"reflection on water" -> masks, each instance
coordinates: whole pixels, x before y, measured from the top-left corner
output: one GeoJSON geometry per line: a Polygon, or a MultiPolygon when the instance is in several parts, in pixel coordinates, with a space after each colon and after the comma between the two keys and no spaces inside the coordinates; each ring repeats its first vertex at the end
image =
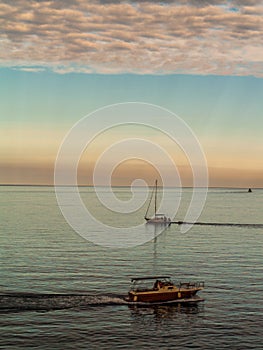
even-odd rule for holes
{"type": "Polygon", "coordinates": [[[157,267],[158,249],[158,239],[160,238],[159,233],[160,235],[160,228],[162,231],[162,236],[163,240],[165,238],[165,234],[170,230],[170,225],[157,224],[151,225],[146,224],[146,227],[150,226],[154,233],[154,239],[152,240],[153,244],[153,271],[157,271],[157,267]]]}
{"type": "Polygon", "coordinates": [[[179,304],[166,306],[162,305],[158,305],[143,307],[132,305],[128,307],[131,311],[131,318],[133,322],[135,327],[141,327],[141,325],[146,325],[150,323],[162,324],[169,320],[170,321],[182,321],[182,316],[185,318],[187,315],[188,321],[193,322],[195,321],[197,315],[204,313],[204,303],[191,303],[187,304],[179,304]]]}

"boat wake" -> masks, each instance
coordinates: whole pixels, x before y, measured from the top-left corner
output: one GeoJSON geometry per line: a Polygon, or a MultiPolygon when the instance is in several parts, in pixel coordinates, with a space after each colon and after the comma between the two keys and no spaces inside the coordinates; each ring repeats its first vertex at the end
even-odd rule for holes
{"type": "Polygon", "coordinates": [[[85,294],[55,294],[27,293],[6,293],[4,294],[0,294],[0,312],[15,311],[33,310],[38,311],[45,311],[62,309],[73,308],[83,308],[93,306],[118,305],[124,305],[128,303],[125,301],[124,297],[118,296],[105,295],[97,296],[85,294]]]}
{"type": "Polygon", "coordinates": [[[192,222],[176,221],[172,221],[171,224],[186,225],[191,225],[210,226],[221,226],[240,227],[245,227],[250,228],[261,229],[263,228],[263,224],[242,223],[228,223],[210,222],[192,222]]]}
{"type": "Polygon", "coordinates": [[[124,299],[127,296],[106,295],[94,296],[86,294],[55,294],[25,293],[6,293],[4,294],[0,294],[0,313],[27,311],[46,311],[76,308],[85,308],[98,306],[117,305],[123,305],[141,307],[153,307],[157,305],[167,305],[193,303],[205,300],[197,296],[192,298],[163,302],[150,303],[140,302],[130,302],[124,299]]]}

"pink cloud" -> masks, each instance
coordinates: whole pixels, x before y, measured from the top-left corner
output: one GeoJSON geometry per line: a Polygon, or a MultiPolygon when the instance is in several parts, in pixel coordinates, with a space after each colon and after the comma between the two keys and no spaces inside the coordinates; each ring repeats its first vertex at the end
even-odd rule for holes
{"type": "Polygon", "coordinates": [[[24,0],[0,3],[0,24],[4,30],[0,37],[1,48],[0,57],[2,66],[47,66],[56,71],[61,71],[59,67],[64,67],[62,71],[93,71],[101,73],[118,73],[125,72],[161,74],[175,73],[248,75],[263,76],[262,48],[263,44],[263,5],[255,1],[233,1],[230,7],[225,1],[168,1],[161,3],[151,1],[135,2],[111,1],[90,1],[77,0],[72,2],[60,1],[29,2],[24,0]]]}

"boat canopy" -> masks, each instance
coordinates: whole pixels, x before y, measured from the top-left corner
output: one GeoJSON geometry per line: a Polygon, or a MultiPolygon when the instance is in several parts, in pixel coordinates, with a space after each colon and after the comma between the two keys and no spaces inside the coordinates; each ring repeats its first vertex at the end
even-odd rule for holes
{"type": "Polygon", "coordinates": [[[141,277],[131,278],[131,282],[143,280],[150,280],[165,279],[169,279],[172,277],[168,276],[152,276],[148,277],[141,277]]]}

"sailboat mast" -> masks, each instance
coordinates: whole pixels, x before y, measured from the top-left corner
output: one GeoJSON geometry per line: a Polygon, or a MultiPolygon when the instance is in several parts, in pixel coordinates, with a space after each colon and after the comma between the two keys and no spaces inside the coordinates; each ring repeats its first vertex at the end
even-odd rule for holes
{"type": "Polygon", "coordinates": [[[155,182],[155,215],[156,217],[157,207],[157,179],[155,182]]]}

